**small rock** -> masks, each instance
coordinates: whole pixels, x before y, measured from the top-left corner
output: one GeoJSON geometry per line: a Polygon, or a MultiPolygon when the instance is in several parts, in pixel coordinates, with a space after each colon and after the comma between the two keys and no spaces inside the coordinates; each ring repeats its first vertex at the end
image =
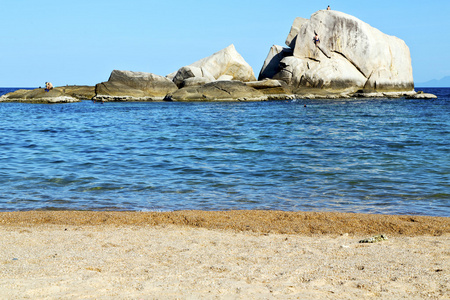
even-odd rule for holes
{"type": "Polygon", "coordinates": [[[381,234],[382,235],[377,235],[370,238],[364,239],[359,241],[359,243],[374,243],[389,239],[385,235],[381,234]]]}
{"type": "Polygon", "coordinates": [[[406,99],[436,99],[439,98],[435,95],[430,93],[425,93],[422,91],[420,91],[415,94],[407,96],[406,99]]]}

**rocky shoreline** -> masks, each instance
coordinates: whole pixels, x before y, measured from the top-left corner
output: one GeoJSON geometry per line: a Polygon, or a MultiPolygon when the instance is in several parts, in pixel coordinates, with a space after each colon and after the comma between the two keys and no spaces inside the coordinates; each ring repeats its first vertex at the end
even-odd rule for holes
{"type": "Polygon", "coordinates": [[[330,90],[307,88],[297,93],[290,93],[276,92],[277,89],[281,90],[288,89],[283,81],[267,80],[243,83],[238,81],[219,81],[187,89],[177,90],[164,96],[138,96],[124,95],[120,96],[100,95],[95,93],[95,86],[73,86],[57,87],[49,92],[42,88],[31,90],[20,89],[0,97],[0,102],[17,102],[41,104],[67,103],[80,102],[84,100],[89,100],[103,102],[131,102],[135,101],[144,102],[148,101],[157,102],[175,101],[180,102],[184,101],[193,102],[197,101],[201,102],[224,101],[268,101],[302,99],[327,99],[394,98],[419,99],[436,99],[438,96],[420,91],[367,93],[360,91],[354,93],[342,92],[338,92],[330,90]],[[266,81],[274,82],[278,87],[266,88],[260,88],[252,85],[264,85],[266,81]],[[75,90],[80,92],[72,92],[75,90]]]}
{"type": "Polygon", "coordinates": [[[232,45],[213,54],[165,76],[142,72],[113,70],[108,81],[99,83],[94,86],[73,86],[57,87],[48,91],[44,89],[20,90],[1,96],[0,102],[63,103],[85,100],[104,101],[257,101],[297,99],[372,98],[376,97],[426,99],[438,98],[434,95],[415,91],[412,70],[410,51],[404,41],[396,37],[387,35],[354,17],[338,11],[320,10],[312,15],[310,19],[295,18],[286,41],[287,48],[276,45],[272,46],[260,72],[257,80],[251,67],[232,45]]]}

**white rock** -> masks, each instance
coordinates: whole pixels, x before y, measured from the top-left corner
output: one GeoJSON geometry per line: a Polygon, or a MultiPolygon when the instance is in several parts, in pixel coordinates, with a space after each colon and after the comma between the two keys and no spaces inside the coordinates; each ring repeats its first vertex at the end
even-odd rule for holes
{"type": "Polygon", "coordinates": [[[295,47],[295,39],[297,36],[303,24],[309,21],[308,19],[297,17],[294,21],[285,43],[288,47],[293,48],[295,47]]]}
{"type": "Polygon", "coordinates": [[[192,77],[184,80],[183,81],[180,86],[180,88],[185,87],[196,86],[200,86],[208,83],[212,81],[210,80],[205,77],[192,77]]]}
{"type": "Polygon", "coordinates": [[[226,80],[236,80],[244,82],[256,80],[252,68],[235,49],[234,45],[231,45],[226,48],[198,61],[193,63],[188,66],[182,68],[176,72],[168,75],[166,77],[179,83],[186,78],[195,77],[205,77],[211,79],[217,80],[223,76],[228,76],[223,78],[230,78],[226,80]],[[185,72],[187,67],[191,72],[185,72]],[[201,71],[201,76],[198,70],[199,68],[201,71]]]}
{"type": "Polygon", "coordinates": [[[364,88],[378,90],[411,90],[413,86],[413,79],[410,52],[404,41],[396,37],[387,35],[356,18],[342,12],[322,10],[313,14],[308,22],[302,22],[295,44],[294,56],[300,58],[321,58],[313,41],[315,33],[319,34],[320,42],[320,48],[326,53],[338,53],[349,62],[368,80],[364,88]]]}
{"type": "Polygon", "coordinates": [[[430,93],[417,92],[417,93],[411,95],[407,95],[407,98],[410,99],[435,99],[439,98],[435,95],[430,93]]]}
{"type": "Polygon", "coordinates": [[[310,20],[296,18],[285,43],[293,49],[293,56],[286,55],[280,58],[281,46],[272,46],[260,74],[270,75],[265,77],[283,80],[290,85],[297,88],[308,87],[357,91],[363,89],[365,93],[390,92],[400,92],[412,91],[414,87],[410,54],[409,49],[401,39],[387,35],[356,18],[342,12],[322,10],[313,14],[310,20]],[[316,32],[321,40],[317,47],[313,40],[316,32]],[[275,75],[270,74],[277,70],[275,75]]]}
{"type": "Polygon", "coordinates": [[[233,76],[229,75],[222,75],[216,79],[218,80],[216,81],[229,81],[233,80],[233,76]]]}

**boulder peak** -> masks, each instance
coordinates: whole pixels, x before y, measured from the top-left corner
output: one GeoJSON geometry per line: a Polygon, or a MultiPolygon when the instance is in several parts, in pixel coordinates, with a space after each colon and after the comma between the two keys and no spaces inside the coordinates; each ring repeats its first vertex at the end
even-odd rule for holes
{"type": "Polygon", "coordinates": [[[177,89],[176,85],[170,80],[162,76],[151,73],[126,71],[118,70],[113,70],[108,81],[97,84],[95,88],[96,95],[94,98],[95,100],[112,101],[160,101],[164,98],[166,94],[171,92],[177,89]]]}
{"type": "Polygon", "coordinates": [[[197,61],[187,66],[181,68],[176,72],[167,75],[167,78],[172,79],[177,85],[179,87],[183,86],[183,80],[194,77],[203,77],[204,79],[209,81],[220,80],[227,78],[244,82],[252,81],[256,80],[252,68],[237,51],[232,43],[231,45],[215,53],[210,56],[197,61]]]}
{"type": "MultiPolygon", "coordinates": [[[[335,10],[320,10],[312,15],[310,19],[296,18],[292,26],[286,43],[292,50],[292,56],[281,56],[272,54],[272,58],[268,57],[271,61],[278,60],[277,73],[272,78],[285,80],[289,84],[297,88],[320,88],[374,91],[378,92],[405,91],[412,91],[414,87],[410,51],[404,41],[396,37],[387,35],[375,28],[353,16],[335,10]],[[319,42],[312,41],[317,34],[319,42]]],[[[270,61],[264,64],[270,65],[270,61]]]]}

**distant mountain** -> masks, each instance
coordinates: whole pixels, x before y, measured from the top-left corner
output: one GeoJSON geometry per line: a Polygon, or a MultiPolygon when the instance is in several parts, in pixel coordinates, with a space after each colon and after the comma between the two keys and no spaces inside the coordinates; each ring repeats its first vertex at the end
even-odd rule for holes
{"type": "Polygon", "coordinates": [[[418,87],[450,87],[450,76],[447,76],[439,80],[435,79],[425,82],[419,83],[415,83],[415,86],[418,87]]]}

